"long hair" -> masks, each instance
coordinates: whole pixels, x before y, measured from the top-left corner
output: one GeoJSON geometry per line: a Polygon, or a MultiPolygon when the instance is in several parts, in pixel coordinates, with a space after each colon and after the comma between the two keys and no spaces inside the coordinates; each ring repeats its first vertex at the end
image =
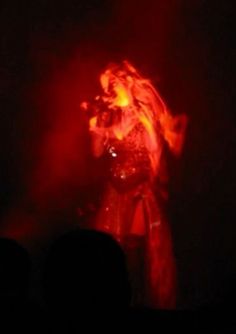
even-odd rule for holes
{"type": "Polygon", "coordinates": [[[105,92],[108,93],[112,86],[119,93],[119,100],[116,101],[119,107],[123,108],[127,107],[131,108],[139,121],[143,124],[146,131],[146,139],[143,143],[148,150],[154,176],[158,173],[162,148],[162,144],[161,143],[163,139],[166,141],[171,151],[176,155],[180,154],[182,147],[187,120],[186,116],[183,115],[175,117],[171,114],[156,88],[153,85],[150,80],[141,76],[141,74],[126,60],[119,64],[110,64],[101,76],[101,83],[105,92]]]}

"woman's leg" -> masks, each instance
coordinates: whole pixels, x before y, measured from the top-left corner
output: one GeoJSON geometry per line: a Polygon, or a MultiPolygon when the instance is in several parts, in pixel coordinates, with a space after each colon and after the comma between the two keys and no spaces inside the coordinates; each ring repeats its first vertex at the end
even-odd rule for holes
{"type": "Polygon", "coordinates": [[[132,291],[132,306],[143,306],[144,304],[145,287],[144,266],[144,237],[137,235],[129,235],[124,238],[123,243],[123,248],[125,252],[127,260],[129,275],[132,291]]]}

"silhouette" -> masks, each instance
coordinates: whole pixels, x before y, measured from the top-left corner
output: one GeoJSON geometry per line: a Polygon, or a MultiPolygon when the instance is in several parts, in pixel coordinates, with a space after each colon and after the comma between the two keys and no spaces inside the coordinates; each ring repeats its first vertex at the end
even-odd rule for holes
{"type": "Polygon", "coordinates": [[[6,325],[9,331],[17,329],[19,331],[34,333],[42,332],[44,325],[44,323],[41,311],[37,304],[29,298],[29,287],[31,268],[31,260],[28,251],[14,240],[6,238],[0,238],[0,319],[2,327],[6,325]]]}
{"type": "Polygon", "coordinates": [[[93,316],[102,319],[108,312],[110,316],[125,312],[128,308],[130,300],[130,290],[124,253],[117,242],[109,235],[102,232],[91,230],[75,230],[64,235],[54,242],[48,254],[45,264],[43,279],[43,286],[45,299],[49,313],[56,321],[66,319],[71,324],[75,324],[78,320],[82,321],[88,317],[93,316]]]}
{"type": "Polygon", "coordinates": [[[26,249],[25,249],[15,241],[10,239],[4,238],[0,238],[0,292],[1,300],[6,300],[14,302],[18,300],[25,300],[28,298],[29,278],[31,267],[30,257],[26,249]]]}

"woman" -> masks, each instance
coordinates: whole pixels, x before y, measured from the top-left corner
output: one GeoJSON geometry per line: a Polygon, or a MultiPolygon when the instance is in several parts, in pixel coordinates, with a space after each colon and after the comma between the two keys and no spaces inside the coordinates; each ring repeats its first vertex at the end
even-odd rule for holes
{"type": "Polygon", "coordinates": [[[149,80],[143,78],[129,62],[124,61],[120,64],[110,64],[101,76],[100,81],[103,92],[102,95],[96,97],[93,106],[94,115],[90,120],[90,129],[92,140],[93,153],[96,157],[107,156],[109,161],[109,178],[107,186],[96,222],[96,228],[111,234],[120,242],[127,255],[134,295],[133,304],[162,308],[174,308],[176,296],[176,273],[170,231],[164,212],[165,192],[161,186],[157,187],[161,178],[163,150],[164,146],[168,146],[173,153],[178,155],[181,150],[183,139],[183,129],[186,123],[185,117],[175,118],[170,114],[161,98],[149,80]],[[157,189],[154,196],[154,185],[157,189]]]}

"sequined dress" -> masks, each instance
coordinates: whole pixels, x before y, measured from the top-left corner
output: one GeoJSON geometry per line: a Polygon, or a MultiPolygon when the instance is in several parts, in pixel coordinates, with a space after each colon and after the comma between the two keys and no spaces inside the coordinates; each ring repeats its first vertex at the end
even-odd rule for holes
{"type": "Polygon", "coordinates": [[[140,274],[144,278],[142,284],[138,286],[135,293],[140,295],[137,299],[142,304],[153,307],[168,308],[173,308],[175,304],[175,263],[172,248],[171,234],[169,228],[161,203],[154,194],[153,187],[154,181],[152,177],[151,165],[148,151],[144,144],[144,137],[145,130],[142,124],[137,124],[123,140],[114,139],[110,139],[106,146],[106,154],[109,160],[109,181],[106,188],[96,222],[96,228],[112,235],[120,242],[126,252],[129,252],[129,243],[132,242],[132,236],[140,236],[144,242],[142,257],[142,270],[136,276],[140,274]]]}

